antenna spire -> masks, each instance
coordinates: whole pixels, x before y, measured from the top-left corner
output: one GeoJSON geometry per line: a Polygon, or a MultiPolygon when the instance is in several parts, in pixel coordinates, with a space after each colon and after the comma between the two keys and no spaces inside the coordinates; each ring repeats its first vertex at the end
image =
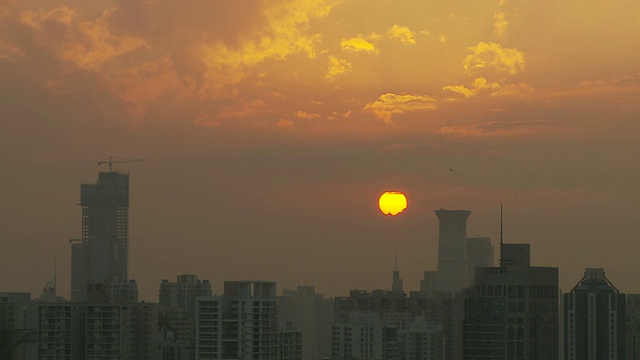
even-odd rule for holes
{"type": "Polygon", "coordinates": [[[395,252],[395,271],[399,270],[398,269],[398,262],[397,249],[395,252]]]}

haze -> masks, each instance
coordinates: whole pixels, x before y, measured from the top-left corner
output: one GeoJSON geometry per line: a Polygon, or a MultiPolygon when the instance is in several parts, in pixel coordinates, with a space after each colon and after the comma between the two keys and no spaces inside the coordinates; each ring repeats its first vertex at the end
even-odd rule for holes
{"type": "Polygon", "coordinates": [[[155,301],[160,280],[191,272],[219,287],[224,280],[263,279],[278,281],[278,289],[309,283],[328,296],[345,295],[352,288],[389,288],[396,249],[406,289],[417,289],[423,271],[436,269],[438,228],[434,208],[473,210],[468,223],[469,235],[499,237],[499,207],[505,205],[505,240],[532,244],[532,265],[560,267],[561,286],[566,292],[580,279],[585,267],[602,267],[622,292],[640,293],[636,279],[638,251],[640,119],[640,1],[526,1],[322,0],[118,1],[0,0],[0,283],[5,290],[37,292],[53,274],[53,261],[58,259],[58,293],[68,296],[69,288],[69,238],[80,238],[79,184],[97,180],[97,162],[111,156],[146,159],[144,163],[121,164],[118,170],[131,172],[130,277],[138,281],[142,299],[155,301]],[[396,219],[380,215],[376,198],[388,188],[405,192],[411,207],[396,219]]]}

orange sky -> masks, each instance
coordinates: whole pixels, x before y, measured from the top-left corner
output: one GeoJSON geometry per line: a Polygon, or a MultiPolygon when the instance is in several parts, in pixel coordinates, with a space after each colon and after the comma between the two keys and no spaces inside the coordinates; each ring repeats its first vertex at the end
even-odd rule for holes
{"type": "Polygon", "coordinates": [[[640,106],[640,3],[634,0],[528,1],[321,0],[117,1],[0,0],[0,166],[2,170],[0,212],[0,290],[40,291],[55,255],[59,259],[60,288],[67,295],[69,250],[65,240],[80,236],[79,183],[96,181],[96,162],[111,155],[147,159],[146,163],[121,167],[132,173],[131,268],[145,298],[154,300],[160,279],[193,272],[218,284],[227,279],[278,279],[280,288],[309,282],[330,295],[342,295],[352,288],[388,288],[396,248],[406,286],[415,290],[422,271],[436,268],[437,230],[433,208],[470,208],[469,232],[496,237],[499,203],[505,203],[508,240],[531,243],[534,264],[560,266],[564,290],[579,280],[585,267],[604,267],[613,283],[624,291],[640,292],[640,284],[627,274],[636,272],[638,202],[640,106]],[[376,196],[388,189],[406,192],[411,206],[399,221],[379,218],[376,196]]]}

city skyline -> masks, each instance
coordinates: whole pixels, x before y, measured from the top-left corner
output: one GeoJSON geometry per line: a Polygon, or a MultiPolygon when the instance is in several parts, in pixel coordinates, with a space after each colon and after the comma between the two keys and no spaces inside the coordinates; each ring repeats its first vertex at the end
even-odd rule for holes
{"type": "MultiPolygon", "coordinates": [[[[473,239],[489,241],[491,245],[496,244],[490,248],[493,253],[493,258],[496,258],[494,266],[500,266],[501,252],[501,245],[500,243],[503,239],[503,220],[502,205],[501,203],[499,223],[500,228],[500,235],[493,238],[489,237],[474,236],[471,232],[467,234],[467,220],[474,211],[463,209],[445,209],[441,208],[433,210],[434,216],[439,220],[438,229],[439,227],[438,234],[439,241],[436,248],[446,248],[448,242],[454,239],[452,244],[464,240],[464,244],[469,240],[473,239]],[[459,220],[455,218],[459,216],[459,220]],[[443,239],[447,241],[443,243],[443,239]]],[[[99,176],[100,180],[95,184],[81,184],[81,196],[85,196],[86,191],[84,187],[92,187],[97,189],[103,186],[114,186],[112,178],[117,177],[121,177],[127,181],[124,182],[125,186],[118,194],[122,195],[123,193],[128,198],[130,190],[128,187],[128,183],[129,173],[121,174],[117,169],[113,170],[111,168],[111,156],[108,161],[102,161],[97,164],[102,165],[101,163],[109,163],[109,171],[100,171],[99,176]],[[100,181],[103,181],[102,186],[100,181]]],[[[467,257],[466,252],[454,255],[453,254],[447,255],[453,259],[458,259],[459,264],[455,267],[457,272],[462,274],[466,274],[466,271],[473,273],[472,269],[467,270],[466,263],[470,261],[467,257]]],[[[400,273],[403,276],[407,276],[407,274],[399,271],[398,264],[398,251],[396,248],[394,256],[393,274],[394,280],[393,284],[395,284],[396,278],[400,273]]],[[[70,259],[71,268],[73,265],[74,248],[78,246],[78,239],[69,239],[68,244],[70,255],[70,259]]],[[[57,281],[56,284],[62,284],[62,286],[56,286],[59,289],[57,295],[67,298],[72,298],[72,294],[66,294],[65,279],[61,281],[57,281]]],[[[407,292],[416,291],[421,289],[423,278],[417,277],[417,284],[410,284],[403,290],[407,292]]],[[[212,289],[216,290],[214,294],[217,292],[222,293],[224,289],[220,286],[223,282],[212,280],[213,285],[212,289]]],[[[142,298],[143,301],[155,301],[158,294],[158,292],[157,291],[146,294],[147,298],[142,298]]],[[[389,215],[383,215],[382,217],[387,218],[392,222],[401,222],[402,215],[391,216],[389,215]]],[[[294,285],[287,285],[279,288],[281,291],[285,289],[291,289],[301,285],[310,285],[315,287],[315,284],[307,283],[302,284],[298,283],[294,285]]],[[[466,288],[472,284],[471,280],[465,278],[465,286],[457,285],[453,285],[452,290],[455,289],[466,288]]],[[[345,293],[352,290],[371,290],[374,288],[368,288],[357,285],[347,290],[345,293]]],[[[253,280],[258,279],[261,281],[270,281],[277,282],[277,279],[273,278],[267,278],[258,276],[253,280]]],[[[393,290],[393,285],[390,286],[388,282],[385,286],[381,286],[374,289],[380,289],[393,290]]],[[[438,261],[436,261],[435,268],[426,269],[423,271],[435,271],[437,274],[438,266],[438,261]]],[[[144,284],[144,280],[143,283],[142,288],[146,288],[148,291],[156,285],[144,284]]],[[[344,294],[337,293],[328,295],[332,297],[343,296],[344,294]]],[[[82,227],[86,227],[84,216],[82,216],[82,227]]],[[[110,280],[109,276],[105,276],[104,280],[107,284],[110,280]]],[[[55,272],[58,272],[58,266],[54,263],[54,268],[55,272]]],[[[408,278],[416,278],[415,274],[409,274],[408,278]]],[[[72,284],[72,275],[68,280],[68,284],[72,284]]],[[[452,282],[448,281],[446,286],[452,287],[452,282]]],[[[132,277],[130,281],[137,281],[137,277],[132,277]]],[[[253,281],[248,278],[243,278],[242,281],[253,281]]],[[[474,253],[474,256],[489,256],[487,255],[483,255],[474,253]]],[[[82,202],[77,205],[83,205],[83,209],[87,206],[82,202]]],[[[125,261],[124,264],[131,262],[131,258],[125,261]]],[[[436,254],[437,259],[441,259],[441,255],[436,254]]],[[[192,272],[191,274],[198,276],[202,276],[201,274],[196,274],[192,272]]],[[[125,252],[128,252],[128,246],[125,246],[125,252]]],[[[124,280],[128,281],[126,277],[116,281],[124,280]]],[[[397,229],[399,225],[391,225],[397,229]]],[[[37,291],[33,291],[32,294],[37,294],[37,291]]],[[[521,244],[523,243],[516,242],[513,244],[521,244]]],[[[182,272],[182,274],[186,274],[190,272],[182,272]]],[[[114,229],[115,231],[115,221],[113,224],[114,229]]],[[[127,162],[127,160],[123,160],[122,163],[127,162]]],[[[115,189],[112,195],[116,194],[115,189]]],[[[490,263],[482,266],[484,266],[491,265],[490,263]]],[[[126,200],[124,204],[129,204],[126,200]]],[[[481,249],[476,249],[473,251],[478,251],[481,249]]],[[[53,262],[57,264],[57,259],[53,262]]],[[[165,282],[164,277],[161,282],[165,282]]],[[[384,278],[386,282],[389,278],[384,278]]],[[[63,269],[62,274],[66,273],[63,269]]],[[[181,275],[184,276],[192,276],[190,275],[181,275]]],[[[209,281],[207,276],[204,277],[209,281]]],[[[561,265],[557,267],[561,269],[561,265]]],[[[461,246],[466,247],[467,245],[463,245],[461,246]]],[[[136,263],[135,258],[133,263],[136,263]]],[[[447,273],[446,268],[444,273],[447,273]]],[[[388,227],[389,225],[382,225],[388,227]]],[[[408,225],[402,225],[406,227],[408,225]]],[[[551,265],[546,266],[553,267],[551,265]]],[[[232,271],[235,269],[229,269],[232,271]]],[[[161,293],[161,288],[159,290],[161,293]]]]}
{"type": "Polygon", "coordinates": [[[141,300],[156,300],[160,281],[184,273],[210,280],[217,294],[224,279],[275,280],[280,290],[308,284],[329,296],[345,295],[350,289],[388,289],[396,251],[404,289],[418,289],[424,271],[437,270],[438,223],[434,209],[470,209],[467,236],[490,237],[497,252],[501,203],[504,207],[505,242],[532,244],[531,263],[560,267],[560,287],[567,293],[587,268],[604,268],[623,293],[640,293],[640,283],[635,277],[640,241],[636,223],[640,215],[639,168],[640,52],[635,44],[640,36],[640,3],[631,0],[609,3],[571,0],[558,4],[535,4],[513,0],[442,3],[416,0],[372,1],[366,9],[357,1],[305,0],[188,2],[180,5],[164,2],[28,0],[0,2],[0,282],[3,290],[38,293],[52,277],[56,258],[58,292],[68,298],[71,255],[68,240],[81,237],[79,184],[96,182],[97,162],[113,157],[147,160],[139,164],[119,164],[118,170],[130,174],[129,277],[138,281],[141,300]],[[397,219],[382,216],[375,203],[382,192],[396,190],[407,193],[409,206],[397,219]]]}

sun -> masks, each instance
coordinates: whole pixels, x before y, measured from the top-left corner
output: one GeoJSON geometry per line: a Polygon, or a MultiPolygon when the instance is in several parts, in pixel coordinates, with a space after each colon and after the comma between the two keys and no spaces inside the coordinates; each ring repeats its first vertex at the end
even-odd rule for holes
{"type": "Polygon", "coordinates": [[[378,203],[380,211],[385,215],[395,216],[403,212],[407,207],[407,198],[402,192],[394,191],[387,191],[380,195],[378,203]]]}

